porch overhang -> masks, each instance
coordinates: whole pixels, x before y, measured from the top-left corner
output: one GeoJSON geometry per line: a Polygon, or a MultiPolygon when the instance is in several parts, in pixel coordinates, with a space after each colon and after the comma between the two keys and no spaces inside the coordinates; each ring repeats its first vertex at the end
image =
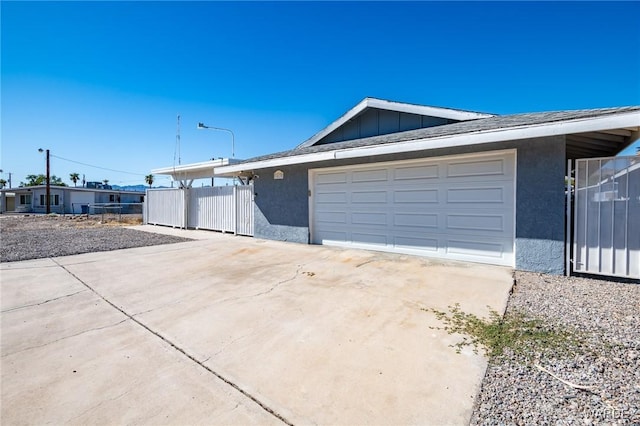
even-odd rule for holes
{"type": "Polygon", "coordinates": [[[179,165],[150,170],[153,175],[169,175],[175,181],[185,181],[197,179],[202,179],[216,177],[215,172],[215,168],[225,166],[234,165],[243,161],[244,160],[223,158],[203,162],[179,165]]]}

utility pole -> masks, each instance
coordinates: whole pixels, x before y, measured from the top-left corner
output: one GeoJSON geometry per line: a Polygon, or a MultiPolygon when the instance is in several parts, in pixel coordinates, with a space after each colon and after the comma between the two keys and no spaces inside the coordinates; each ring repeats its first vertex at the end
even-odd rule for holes
{"type": "Polygon", "coordinates": [[[50,152],[48,148],[46,151],[46,213],[49,214],[50,212],[50,157],[50,152]]]}
{"type": "MultiPolygon", "coordinates": [[[[49,214],[50,212],[50,150],[46,148],[46,213],[49,214]]],[[[44,151],[41,147],[37,150],[42,153],[44,151]]]]}

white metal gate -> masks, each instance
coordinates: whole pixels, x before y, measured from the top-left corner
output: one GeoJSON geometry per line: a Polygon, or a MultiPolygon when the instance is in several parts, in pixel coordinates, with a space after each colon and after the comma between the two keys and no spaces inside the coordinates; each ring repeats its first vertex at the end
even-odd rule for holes
{"type": "Polygon", "coordinates": [[[185,207],[184,198],[185,194],[183,190],[179,189],[150,189],[146,191],[144,210],[144,222],[148,224],[169,226],[176,227],[184,227],[184,219],[185,207]]]}
{"type": "Polygon", "coordinates": [[[253,236],[253,185],[241,186],[207,187],[198,188],[147,190],[145,208],[145,223],[156,225],[164,225],[183,228],[191,228],[230,232],[241,235],[253,236]]]}
{"type": "Polygon", "coordinates": [[[579,272],[640,279],[640,156],[576,160],[575,178],[574,225],[574,236],[573,257],[574,271],[579,272]]]}

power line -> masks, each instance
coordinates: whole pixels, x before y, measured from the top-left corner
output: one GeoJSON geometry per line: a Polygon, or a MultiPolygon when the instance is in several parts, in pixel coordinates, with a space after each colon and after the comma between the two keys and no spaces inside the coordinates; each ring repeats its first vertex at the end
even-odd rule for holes
{"type": "Polygon", "coordinates": [[[50,156],[59,159],[73,163],[95,168],[114,172],[127,174],[139,176],[147,176],[143,173],[136,173],[118,170],[103,167],[92,165],[85,163],[65,158],[56,155],[50,154],[50,156]]]}

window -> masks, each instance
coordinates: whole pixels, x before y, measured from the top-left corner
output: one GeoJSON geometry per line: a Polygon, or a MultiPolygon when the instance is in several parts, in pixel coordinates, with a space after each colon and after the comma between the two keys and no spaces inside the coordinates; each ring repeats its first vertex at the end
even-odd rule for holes
{"type": "Polygon", "coordinates": [[[24,205],[30,205],[31,203],[31,194],[21,194],[19,200],[19,204],[24,205]]]}
{"type": "MultiPolygon", "coordinates": [[[[57,194],[54,194],[50,195],[50,205],[53,205],[58,206],[59,204],[59,195],[57,194]]],[[[46,203],[46,195],[41,193],[40,198],[40,205],[45,207],[46,203]]]]}
{"type": "Polygon", "coordinates": [[[109,200],[110,202],[114,202],[115,200],[115,196],[114,194],[110,194],[109,196],[109,200]]]}

